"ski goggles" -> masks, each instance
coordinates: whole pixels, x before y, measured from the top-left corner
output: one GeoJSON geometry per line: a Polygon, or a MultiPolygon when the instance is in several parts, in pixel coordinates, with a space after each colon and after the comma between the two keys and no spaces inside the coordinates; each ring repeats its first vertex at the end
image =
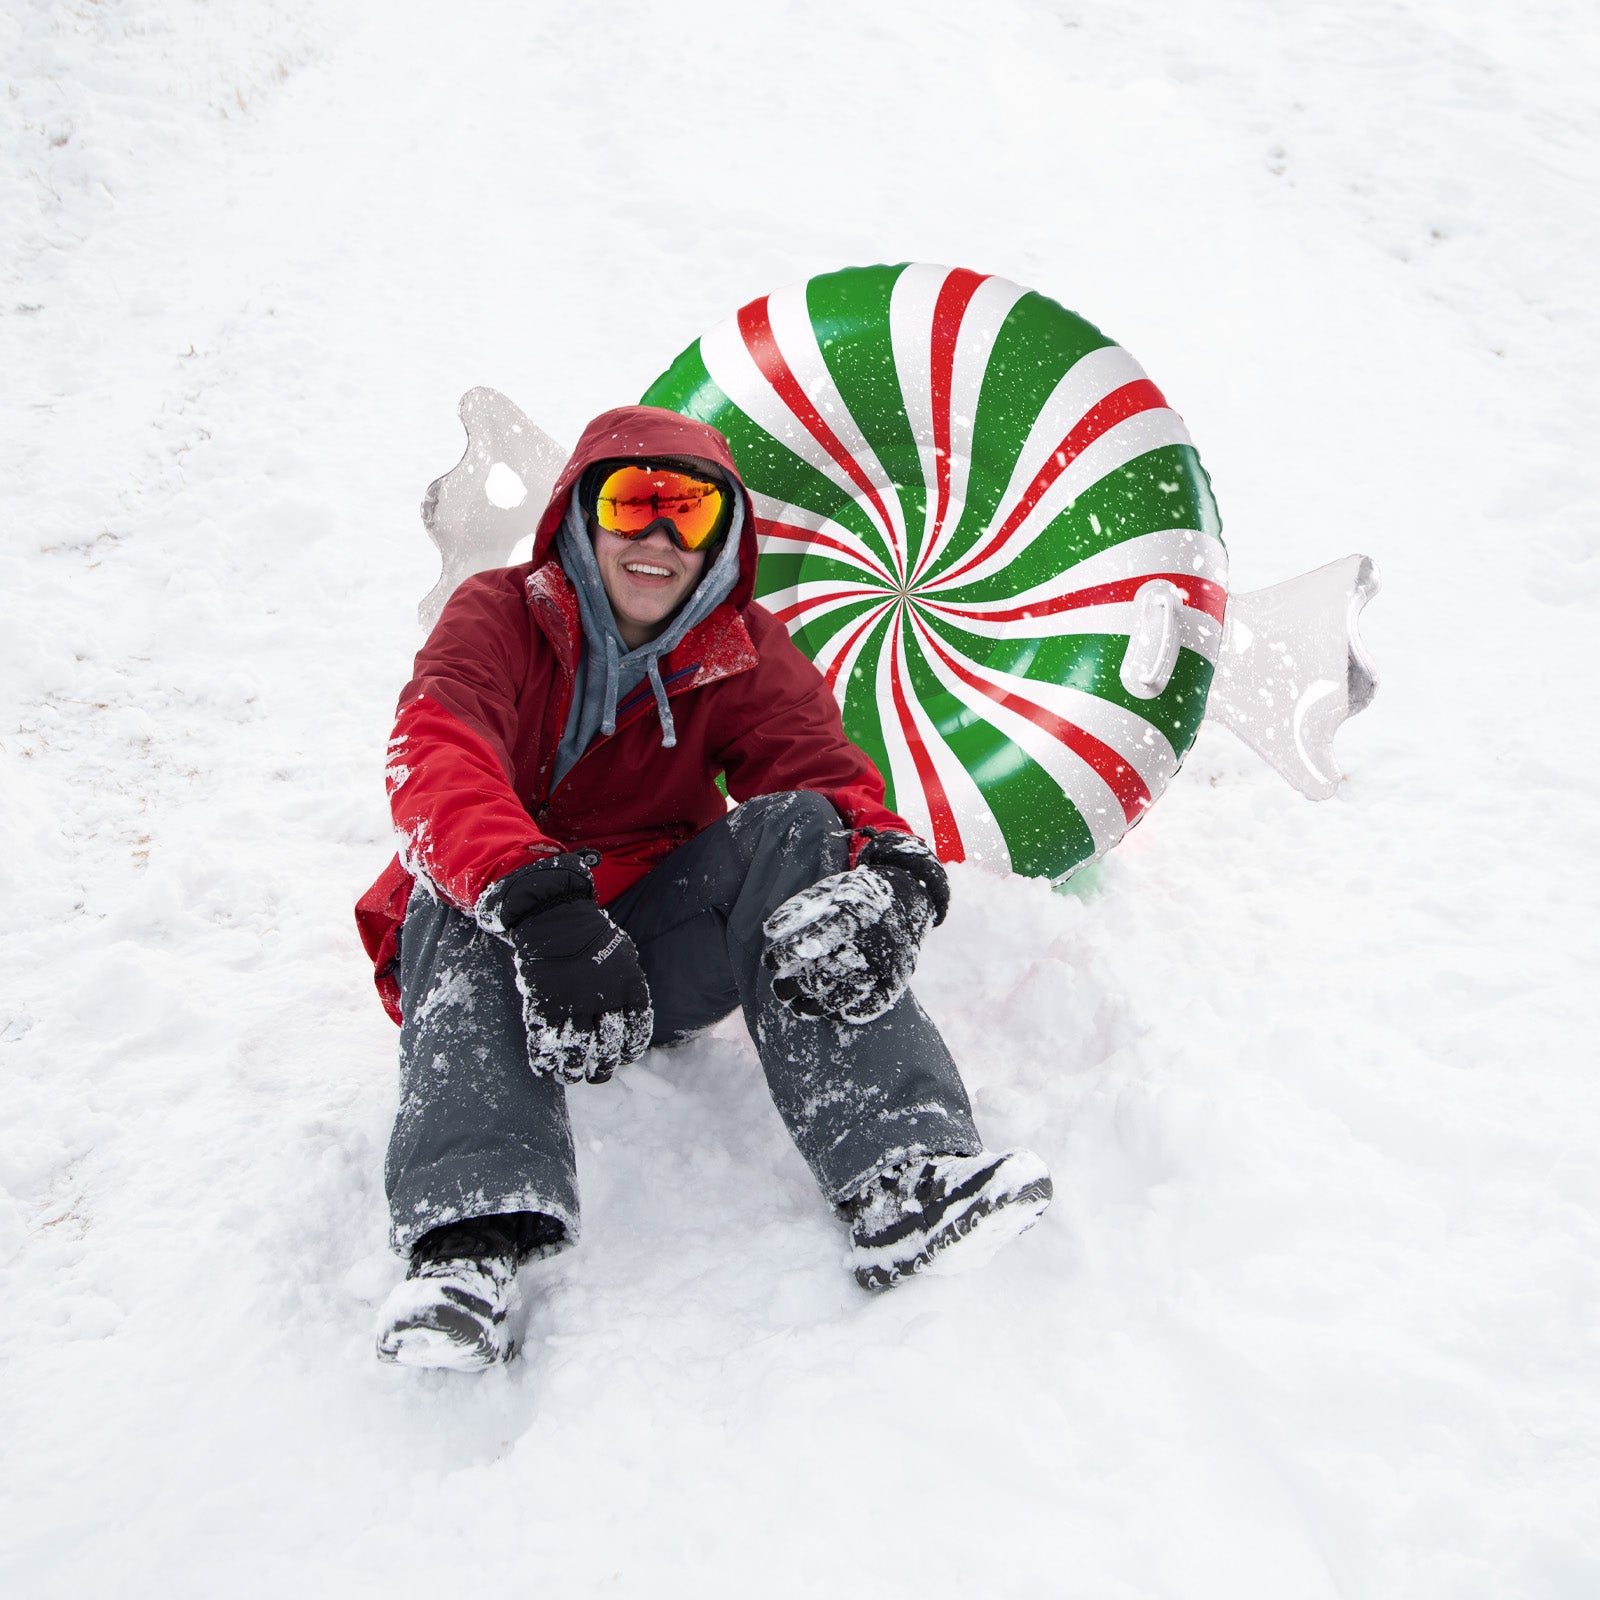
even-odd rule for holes
{"type": "Polygon", "coordinates": [[[639,539],[664,522],[675,545],[688,552],[706,549],[724,533],[731,517],[731,498],[722,484],[676,467],[633,462],[609,468],[596,489],[594,510],[600,528],[627,540],[639,539]]]}

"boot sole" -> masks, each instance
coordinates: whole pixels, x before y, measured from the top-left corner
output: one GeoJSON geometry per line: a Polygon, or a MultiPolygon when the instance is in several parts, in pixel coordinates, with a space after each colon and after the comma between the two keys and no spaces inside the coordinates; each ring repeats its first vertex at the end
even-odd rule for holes
{"type": "Polygon", "coordinates": [[[512,1359],[516,1349],[509,1345],[502,1349],[483,1338],[478,1329],[453,1331],[424,1323],[392,1329],[377,1345],[377,1357],[382,1362],[416,1368],[479,1372],[512,1359]]]}
{"type": "Polygon", "coordinates": [[[500,1337],[504,1318],[487,1318],[481,1313],[489,1309],[481,1300],[447,1287],[445,1300],[436,1300],[413,1287],[419,1280],[408,1280],[391,1300],[388,1312],[392,1319],[380,1331],[375,1344],[379,1361],[411,1367],[476,1372],[512,1359],[516,1346],[500,1337]],[[403,1304],[408,1291],[419,1296],[408,1309],[403,1304]]]}
{"type": "MultiPolygon", "coordinates": [[[[891,1288],[913,1275],[952,1276],[987,1265],[1000,1248],[1032,1227],[1053,1198],[1053,1183],[1040,1164],[1036,1175],[992,1194],[980,1193],[957,1215],[932,1234],[915,1254],[905,1259],[861,1263],[853,1269],[859,1286],[875,1292],[891,1288]]],[[[991,1178],[999,1175],[1002,1169],[997,1167],[991,1178]]]]}
{"type": "Polygon", "coordinates": [[[992,1209],[970,1213],[934,1238],[925,1263],[913,1269],[931,1276],[953,1276],[985,1266],[1002,1247],[1034,1226],[1053,1197],[1053,1186],[1048,1178],[1021,1188],[1012,1199],[999,1203],[992,1209]]]}

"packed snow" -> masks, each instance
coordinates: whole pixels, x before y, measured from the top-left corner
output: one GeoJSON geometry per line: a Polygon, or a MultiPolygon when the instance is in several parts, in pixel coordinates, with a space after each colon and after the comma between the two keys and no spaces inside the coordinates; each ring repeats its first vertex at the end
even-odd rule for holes
{"type": "Polygon", "coordinates": [[[10,0],[0,15],[0,905],[0,1474],[0,1590],[9,1595],[528,1594],[1206,1597],[1588,1597],[1600,1592],[1600,1094],[1596,1043],[1600,345],[1592,282],[1600,252],[1600,23],[1580,0],[1081,5],[1078,0],[562,6],[289,0],[10,0]],[[1055,1206],[983,1271],[866,1296],[843,1269],[844,1238],[781,1129],[740,1022],[573,1093],[586,1212],[582,1247],[527,1270],[523,1358],[481,1378],[379,1367],[372,1311],[404,1270],[388,1251],[380,1164],[395,1101],[395,1032],[372,993],[350,906],[393,849],[382,784],[388,724],[439,564],[416,505],[462,450],[457,398],[488,383],[559,440],[642,389],[696,335],[765,290],[841,266],[910,258],[994,271],[1055,296],[1129,347],[1183,415],[1216,487],[1237,590],[1260,587],[1358,550],[1378,561],[1385,588],[1361,620],[1382,688],[1339,736],[1340,793],[1311,805],[1223,730],[1209,727],[1145,824],[1065,892],[960,866],[915,984],[965,1069],[989,1142],[1038,1150],[1055,1173],[1055,1206]]]}

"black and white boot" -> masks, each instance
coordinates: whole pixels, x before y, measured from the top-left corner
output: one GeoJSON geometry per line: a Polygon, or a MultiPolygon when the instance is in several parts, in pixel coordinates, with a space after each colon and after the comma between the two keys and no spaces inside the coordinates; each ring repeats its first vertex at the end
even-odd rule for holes
{"type": "Polygon", "coordinates": [[[484,1217],[447,1225],[424,1235],[413,1250],[407,1278],[392,1291],[379,1314],[376,1351],[380,1360],[409,1366],[478,1372],[510,1358],[516,1353],[506,1322],[514,1304],[516,1271],[527,1252],[521,1246],[514,1227],[501,1217],[484,1217]]]}
{"type": "Polygon", "coordinates": [[[1001,1246],[1033,1225],[1052,1198],[1053,1186],[1043,1160],[1029,1151],[983,1152],[970,1156],[938,1155],[889,1170],[840,1207],[852,1230],[851,1265],[858,1283],[871,1290],[887,1289],[916,1273],[951,1274],[984,1265],[1001,1246]]]}

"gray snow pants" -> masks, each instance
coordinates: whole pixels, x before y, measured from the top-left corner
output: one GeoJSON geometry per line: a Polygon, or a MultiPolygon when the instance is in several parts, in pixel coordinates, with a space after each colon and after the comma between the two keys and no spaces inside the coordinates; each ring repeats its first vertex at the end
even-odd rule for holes
{"type": "MultiPolygon", "coordinates": [[[[874,1022],[854,1026],[796,1017],[772,995],[771,976],[761,964],[764,919],[789,896],[847,865],[847,837],[831,804],[814,792],[799,791],[748,800],[690,841],[606,908],[635,941],[654,1002],[653,1046],[671,1045],[742,1007],[776,1107],[827,1199],[839,1202],[892,1163],[926,1152],[970,1154],[981,1148],[964,1087],[944,1042],[911,993],[874,1022]]],[[[573,1144],[563,1084],[531,1070],[509,946],[418,885],[401,936],[400,1105],[385,1164],[394,1248],[407,1253],[424,1232],[465,1217],[510,1213],[534,1213],[545,1251],[575,1242],[580,1227],[573,1144]]]]}

